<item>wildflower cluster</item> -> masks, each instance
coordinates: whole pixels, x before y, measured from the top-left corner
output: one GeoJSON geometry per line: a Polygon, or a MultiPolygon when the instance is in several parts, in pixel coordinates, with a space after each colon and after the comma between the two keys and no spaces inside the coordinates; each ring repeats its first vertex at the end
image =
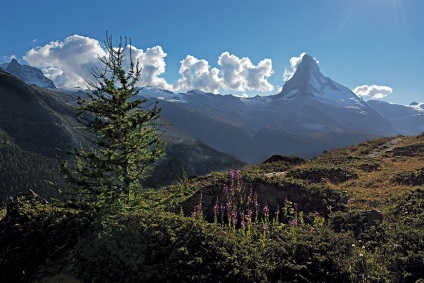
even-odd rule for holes
{"type": "MultiPolygon", "coordinates": [[[[245,187],[242,180],[242,174],[240,170],[229,170],[229,179],[227,183],[223,185],[221,195],[217,196],[213,207],[214,221],[215,224],[220,224],[226,227],[231,231],[235,233],[239,233],[247,237],[253,237],[261,240],[263,243],[272,237],[272,234],[284,229],[295,238],[295,227],[304,224],[303,216],[303,212],[299,210],[299,204],[290,201],[286,198],[283,202],[282,207],[278,206],[274,209],[270,208],[268,203],[259,203],[257,194],[253,190],[245,187]]],[[[196,218],[202,217],[202,200],[201,198],[199,204],[195,206],[192,216],[196,218]]]]}

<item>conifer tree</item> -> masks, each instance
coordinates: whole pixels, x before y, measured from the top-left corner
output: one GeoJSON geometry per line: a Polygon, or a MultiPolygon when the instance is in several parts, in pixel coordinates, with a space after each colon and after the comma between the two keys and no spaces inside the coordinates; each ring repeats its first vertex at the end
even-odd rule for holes
{"type": "Polygon", "coordinates": [[[161,138],[160,126],[157,122],[160,112],[157,103],[153,105],[146,105],[146,99],[140,99],[137,95],[138,91],[135,86],[140,76],[139,62],[134,63],[131,53],[131,43],[127,46],[127,38],[122,45],[122,37],[117,48],[113,47],[112,37],[108,35],[106,41],[107,57],[98,57],[104,67],[93,69],[94,82],[88,81],[89,87],[89,99],[78,98],[78,116],[83,118],[86,123],[86,129],[90,132],[94,146],[90,149],[78,149],[75,153],[75,158],[72,166],[65,163],[63,167],[66,178],[69,182],[72,190],[77,196],[79,200],[98,203],[101,207],[126,207],[131,206],[131,202],[137,199],[143,190],[141,182],[159,157],[163,154],[164,142],[161,138]],[[124,53],[127,47],[129,51],[129,70],[125,71],[123,65],[125,58],[124,53]]]}

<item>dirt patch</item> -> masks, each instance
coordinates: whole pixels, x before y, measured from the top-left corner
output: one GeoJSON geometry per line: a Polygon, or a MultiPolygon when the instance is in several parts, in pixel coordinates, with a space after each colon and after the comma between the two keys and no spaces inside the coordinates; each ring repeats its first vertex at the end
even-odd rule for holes
{"type": "Polygon", "coordinates": [[[381,146],[377,147],[370,155],[371,158],[377,158],[385,153],[392,150],[395,145],[399,143],[402,139],[400,138],[395,138],[386,143],[381,146]]]}

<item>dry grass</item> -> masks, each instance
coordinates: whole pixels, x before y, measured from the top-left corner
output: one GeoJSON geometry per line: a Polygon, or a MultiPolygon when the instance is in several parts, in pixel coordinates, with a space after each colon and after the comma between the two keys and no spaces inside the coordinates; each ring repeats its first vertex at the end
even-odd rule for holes
{"type": "Polygon", "coordinates": [[[7,212],[5,208],[1,209],[0,210],[0,220],[1,220],[5,217],[7,212]]]}
{"type": "MultiPolygon", "coordinates": [[[[349,204],[352,209],[364,209],[375,208],[385,212],[392,205],[391,200],[396,197],[403,195],[413,189],[413,186],[402,185],[394,184],[391,180],[396,173],[413,170],[419,168],[424,167],[424,157],[392,157],[389,152],[383,154],[374,159],[380,163],[380,169],[370,172],[364,172],[358,171],[358,178],[350,180],[344,183],[330,186],[335,189],[347,191],[351,197],[349,204]]],[[[346,155],[347,151],[351,150],[351,157],[368,158],[369,152],[373,152],[374,147],[379,147],[390,140],[390,138],[383,139],[364,143],[348,148],[341,150],[342,155],[339,155],[337,151],[332,154],[328,161],[330,164],[332,159],[336,159],[346,155]]],[[[424,139],[424,135],[416,137],[401,137],[401,141],[391,148],[402,147],[418,143],[422,143],[424,139]]],[[[349,164],[344,165],[348,167],[355,168],[355,163],[359,163],[358,159],[349,164]]]]}

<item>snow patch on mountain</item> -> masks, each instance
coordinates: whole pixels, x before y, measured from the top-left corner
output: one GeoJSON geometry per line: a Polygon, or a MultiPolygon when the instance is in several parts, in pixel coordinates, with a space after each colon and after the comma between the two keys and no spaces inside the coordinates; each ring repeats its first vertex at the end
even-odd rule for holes
{"type": "Polygon", "coordinates": [[[20,65],[16,59],[12,59],[10,63],[6,63],[1,65],[1,69],[12,74],[16,76],[28,84],[32,84],[36,85],[40,87],[51,89],[56,89],[56,87],[53,82],[53,81],[44,76],[43,72],[39,69],[28,65],[20,65]]]}
{"type": "Polygon", "coordinates": [[[165,90],[159,88],[148,86],[137,89],[139,90],[138,96],[140,96],[146,98],[154,98],[160,100],[164,100],[170,102],[176,102],[185,103],[184,95],[180,93],[175,93],[171,91],[165,90]]]}

